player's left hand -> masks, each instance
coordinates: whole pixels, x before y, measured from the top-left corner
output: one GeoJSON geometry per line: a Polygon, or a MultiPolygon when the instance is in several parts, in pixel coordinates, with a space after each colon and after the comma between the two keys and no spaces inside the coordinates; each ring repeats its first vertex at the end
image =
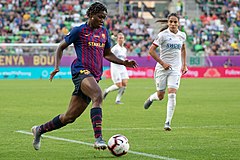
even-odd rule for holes
{"type": "Polygon", "coordinates": [[[186,65],[182,66],[181,72],[182,70],[182,75],[186,74],[188,70],[187,66],[186,65]]]}
{"type": "Polygon", "coordinates": [[[125,60],[123,64],[124,66],[133,68],[137,68],[138,66],[138,65],[135,60],[125,60]]]}
{"type": "Polygon", "coordinates": [[[49,80],[52,81],[53,77],[60,71],[59,69],[55,69],[51,72],[49,80]]]}

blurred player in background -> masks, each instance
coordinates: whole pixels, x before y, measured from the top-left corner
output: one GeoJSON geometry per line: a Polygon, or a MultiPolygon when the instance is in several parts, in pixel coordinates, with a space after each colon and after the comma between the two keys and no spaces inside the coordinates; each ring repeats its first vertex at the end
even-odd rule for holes
{"type": "Polygon", "coordinates": [[[73,43],[76,51],[77,57],[73,62],[71,66],[72,80],[75,86],[67,111],[63,114],[58,115],[50,121],[46,123],[39,126],[33,126],[32,129],[33,135],[34,135],[33,146],[36,150],[40,150],[40,141],[41,135],[47,132],[58,129],[70,123],[72,123],[82,114],[92,100],[92,108],[90,111],[90,115],[94,132],[95,139],[94,148],[103,150],[107,148],[106,144],[102,137],[102,111],[101,107],[102,103],[102,92],[98,84],[101,78],[102,72],[102,65],[103,57],[108,60],[115,63],[129,67],[137,67],[136,61],[122,60],[116,57],[111,51],[111,46],[109,34],[107,30],[103,25],[105,19],[107,15],[107,9],[105,5],[99,2],[96,2],[91,5],[87,11],[88,21],[78,27],[74,27],[70,32],[59,45],[56,51],[55,65],[55,69],[51,73],[50,77],[50,81],[52,81],[53,77],[60,71],[59,67],[61,59],[63,54],[63,50],[73,43]]]}
{"type": "Polygon", "coordinates": [[[170,124],[173,116],[176,104],[176,94],[180,84],[181,75],[186,73],[188,69],[186,63],[186,51],[184,42],[186,39],[186,34],[178,30],[179,24],[179,18],[176,13],[171,13],[168,17],[167,23],[167,27],[160,31],[157,37],[154,41],[150,48],[149,53],[157,62],[155,69],[154,80],[155,78],[156,90],[158,91],[153,94],[145,101],[144,106],[145,109],[148,109],[154,101],[161,100],[164,98],[166,88],[168,87],[168,95],[167,110],[167,114],[165,123],[164,128],[167,132],[171,130],[170,124]],[[157,55],[156,50],[160,46],[160,57],[157,55]]]}
{"type": "MultiPolygon", "coordinates": [[[[111,77],[114,84],[104,90],[103,97],[103,99],[105,99],[109,92],[115,91],[118,90],[118,93],[115,102],[117,104],[122,104],[121,99],[122,96],[126,88],[128,81],[129,78],[127,70],[125,66],[114,63],[111,62],[110,67],[111,73],[111,77]]],[[[117,57],[120,59],[125,60],[127,56],[127,50],[124,46],[125,38],[123,34],[124,33],[118,33],[117,36],[117,43],[111,50],[115,55],[117,57]]]]}

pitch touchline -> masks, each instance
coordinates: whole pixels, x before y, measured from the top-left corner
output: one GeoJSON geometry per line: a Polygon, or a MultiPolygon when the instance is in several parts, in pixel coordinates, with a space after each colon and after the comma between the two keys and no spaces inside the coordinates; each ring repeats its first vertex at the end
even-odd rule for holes
{"type": "MultiPolygon", "coordinates": [[[[63,138],[52,136],[42,135],[42,137],[43,137],[56,140],[70,142],[70,143],[74,143],[86,145],[93,147],[93,144],[91,143],[89,143],[81,141],[74,140],[63,138]]],[[[170,158],[162,156],[151,154],[140,152],[133,151],[129,150],[128,153],[135,154],[135,155],[139,155],[152,158],[166,160],[176,160],[178,159],[172,158],[170,158]]],[[[30,132],[20,130],[16,131],[16,132],[29,135],[32,135],[32,133],[30,132]]]]}
{"type": "MultiPolygon", "coordinates": [[[[161,128],[105,128],[102,130],[110,131],[125,130],[164,130],[161,128]]],[[[194,127],[188,126],[184,126],[180,127],[173,127],[176,128],[180,128],[178,129],[184,128],[182,129],[187,128],[185,129],[191,128],[189,129],[193,128],[195,129],[214,128],[218,128],[220,129],[225,128],[229,128],[229,126],[201,126],[197,127],[193,126],[194,127]]],[[[61,129],[60,132],[65,132],[80,131],[92,131],[92,128],[86,129],[88,128],[84,128],[82,129],[61,129]]],[[[233,128],[240,128],[237,126],[230,126],[233,128]]]]}

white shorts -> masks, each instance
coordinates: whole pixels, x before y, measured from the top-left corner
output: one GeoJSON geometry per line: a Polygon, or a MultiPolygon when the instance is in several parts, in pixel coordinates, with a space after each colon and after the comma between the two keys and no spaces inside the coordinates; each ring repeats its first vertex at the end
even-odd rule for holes
{"type": "Polygon", "coordinates": [[[178,89],[180,84],[181,73],[177,71],[171,70],[160,70],[156,69],[155,72],[154,77],[157,91],[165,91],[167,87],[170,88],[178,89]]]}
{"type": "Polygon", "coordinates": [[[118,69],[111,69],[111,77],[114,84],[122,82],[123,79],[129,79],[128,73],[126,68],[125,67],[120,70],[118,69]]]}

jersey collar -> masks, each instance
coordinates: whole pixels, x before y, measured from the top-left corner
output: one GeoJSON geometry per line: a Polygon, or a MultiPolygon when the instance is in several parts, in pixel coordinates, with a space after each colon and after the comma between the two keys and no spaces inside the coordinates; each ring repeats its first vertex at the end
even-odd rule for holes
{"type": "Polygon", "coordinates": [[[179,29],[178,32],[176,34],[170,31],[169,26],[167,29],[170,34],[174,35],[178,35],[179,33],[179,29]]]}

